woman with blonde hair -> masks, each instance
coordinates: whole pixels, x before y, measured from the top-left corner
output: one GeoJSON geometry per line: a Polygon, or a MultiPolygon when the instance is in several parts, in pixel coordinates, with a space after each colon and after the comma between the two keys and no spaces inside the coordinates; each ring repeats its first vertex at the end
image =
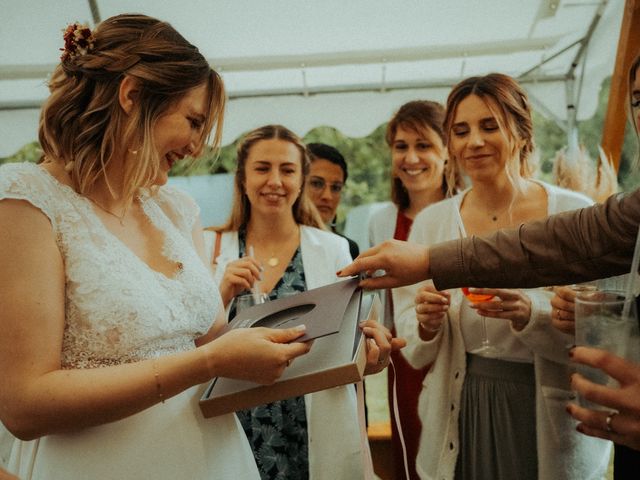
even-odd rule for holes
{"type": "Polygon", "coordinates": [[[94,30],[74,23],[65,31],[63,56],[50,81],[51,94],[42,110],[39,135],[45,158],[41,164],[11,164],[0,167],[0,266],[0,300],[3,306],[0,316],[0,420],[17,437],[7,469],[22,479],[223,478],[259,478],[249,447],[234,414],[204,419],[198,405],[203,383],[219,376],[269,383],[278,378],[290,360],[308,351],[308,345],[293,341],[304,332],[261,329],[217,335],[224,322],[224,308],[206,262],[197,206],[187,195],[165,185],[171,165],[187,156],[197,156],[215,124],[215,143],[219,142],[225,97],[222,81],[199,51],[168,24],[143,15],[125,14],[106,19],[94,30]]]}
{"type": "MultiPolygon", "coordinates": [[[[391,151],[392,172],[391,191],[391,201],[384,204],[372,217],[369,224],[369,241],[372,246],[389,239],[406,240],[414,218],[424,207],[439,201],[456,192],[463,184],[459,176],[451,181],[447,177],[447,156],[443,126],[445,111],[441,103],[425,100],[415,100],[402,105],[387,124],[385,139],[391,151]]],[[[411,479],[416,479],[415,462],[422,425],[417,412],[419,394],[429,366],[418,369],[413,369],[399,352],[393,352],[392,357],[394,368],[388,371],[388,394],[395,476],[403,479],[407,470],[411,479]],[[407,464],[405,466],[403,442],[406,449],[407,464]],[[397,404],[399,426],[394,413],[397,404]]],[[[395,332],[393,306],[389,291],[383,291],[382,298],[385,315],[385,324],[395,332]]]]}
{"type": "MultiPolygon", "coordinates": [[[[238,146],[237,165],[232,213],[226,225],[205,232],[205,240],[216,269],[215,276],[231,318],[235,312],[234,297],[243,292],[256,289],[274,299],[332,283],[337,280],[335,272],[351,261],[347,240],[324,229],[322,220],[304,190],[309,169],[309,158],[304,145],[294,133],[281,125],[268,125],[249,132],[238,146]]],[[[348,385],[272,403],[237,413],[252,448],[263,479],[293,478],[300,479],[344,479],[365,478],[372,474],[365,433],[359,424],[355,389],[348,385]]],[[[391,349],[403,345],[383,327],[371,320],[360,326],[370,339],[367,343],[367,373],[374,373],[386,367],[391,349]]],[[[332,337],[315,339],[316,343],[332,342],[332,337]]]]}
{"type": "MultiPolygon", "coordinates": [[[[398,331],[409,340],[405,356],[414,367],[434,363],[425,380],[419,403],[420,418],[430,429],[422,435],[416,468],[421,478],[472,479],[518,478],[523,479],[572,479],[601,478],[606,469],[610,445],[577,434],[565,415],[565,401],[569,398],[568,361],[564,347],[573,340],[551,327],[549,300],[551,293],[543,290],[477,289],[467,299],[461,290],[437,291],[431,283],[393,290],[393,297],[398,315],[398,331]]],[[[510,77],[498,73],[464,80],[455,86],[448,97],[445,124],[452,175],[464,170],[472,186],[458,195],[422,210],[414,222],[409,241],[427,245],[467,236],[480,235],[559,212],[579,208],[591,204],[585,196],[532,180],[531,157],[534,147],[530,105],[525,91],[510,77]]]]}

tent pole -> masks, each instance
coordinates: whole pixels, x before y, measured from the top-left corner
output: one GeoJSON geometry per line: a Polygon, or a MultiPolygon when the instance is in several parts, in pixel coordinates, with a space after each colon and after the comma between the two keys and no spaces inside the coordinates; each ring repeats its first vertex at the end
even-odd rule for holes
{"type": "Polygon", "coordinates": [[[576,104],[577,98],[575,90],[575,76],[571,70],[565,81],[566,112],[567,138],[566,160],[572,165],[577,166],[579,151],[577,125],[577,113],[576,104]]]}
{"type": "Polygon", "coordinates": [[[563,48],[549,57],[541,61],[537,64],[526,71],[522,73],[518,76],[518,79],[526,78],[530,74],[535,71],[539,68],[555,58],[561,55],[575,46],[581,43],[583,40],[582,38],[575,41],[569,45],[563,48]]]}
{"type": "Polygon", "coordinates": [[[617,171],[620,163],[626,120],[626,112],[628,76],[628,70],[635,56],[640,54],[640,5],[640,0],[626,0],[624,10],[617,50],[614,70],[612,76],[607,109],[603,128],[602,147],[604,152],[612,162],[617,171]]]}
{"type": "Polygon", "coordinates": [[[579,42],[579,48],[566,75],[565,86],[565,91],[567,114],[567,159],[571,161],[577,161],[579,150],[579,146],[577,126],[577,111],[580,99],[582,84],[582,76],[576,91],[576,79],[575,72],[582,61],[582,75],[584,75],[584,68],[586,60],[586,54],[592,35],[601,19],[607,2],[603,0],[597,9],[586,34],[579,42]]]}
{"type": "Polygon", "coordinates": [[[100,23],[101,19],[97,3],[97,0],[88,0],[88,1],[94,24],[94,26],[100,23]]]}

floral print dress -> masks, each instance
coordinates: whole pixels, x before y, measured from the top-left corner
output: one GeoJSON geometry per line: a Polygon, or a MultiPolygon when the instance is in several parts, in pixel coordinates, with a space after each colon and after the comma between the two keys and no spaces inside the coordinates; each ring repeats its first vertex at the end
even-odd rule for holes
{"type": "MultiPolygon", "coordinates": [[[[236,412],[250,443],[262,480],[301,480],[309,478],[307,422],[304,395],[263,405],[246,410],[236,412]]],[[[269,295],[270,300],[306,290],[306,284],[301,252],[299,246],[281,278],[269,295]]],[[[242,258],[246,250],[246,232],[242,230],[239,233],[239,253],[242,258]]],[[[235,316],[235,305],[231,305],[230,318],[235,316]]]]}

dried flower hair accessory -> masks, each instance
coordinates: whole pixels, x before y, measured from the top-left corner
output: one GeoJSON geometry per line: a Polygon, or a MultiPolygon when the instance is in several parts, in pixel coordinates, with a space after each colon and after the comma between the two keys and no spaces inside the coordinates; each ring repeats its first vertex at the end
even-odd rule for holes
{"type": "Polygon", "coordinates": [[[71,23],[66,29],[63,30],[64,48],[59,49],[63,52],[61,56],[61,62],[76,56],[86,54],[92,50],[94,46],[94,42],[95,38],[91,30],[87,24],[71,23]]]}

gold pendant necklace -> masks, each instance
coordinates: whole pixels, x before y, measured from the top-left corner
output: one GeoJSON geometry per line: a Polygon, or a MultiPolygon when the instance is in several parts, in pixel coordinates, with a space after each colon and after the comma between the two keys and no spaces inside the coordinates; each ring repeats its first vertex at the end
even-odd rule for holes
{"type": "MultiPolygon", "coordinates": [[[[269,268],[273,268],[277,267],[281,264],[281,260],[278,253],[274,252],[269,256],[265,258],[265,256],[259,256],[262,260],[269,268]]],[[[295,235],[291,237],[280,245],[281,250],[288,251],[288,246],[291,242],[291,238],[297,240],[300,235],[299,225],[298,227],[296,224],[295,235]]],[[[247,231],[245,235],[245,241],[247,246],[248,244],[251,249],[251,242],[249,238],[250,236],[247,231]]]]}

